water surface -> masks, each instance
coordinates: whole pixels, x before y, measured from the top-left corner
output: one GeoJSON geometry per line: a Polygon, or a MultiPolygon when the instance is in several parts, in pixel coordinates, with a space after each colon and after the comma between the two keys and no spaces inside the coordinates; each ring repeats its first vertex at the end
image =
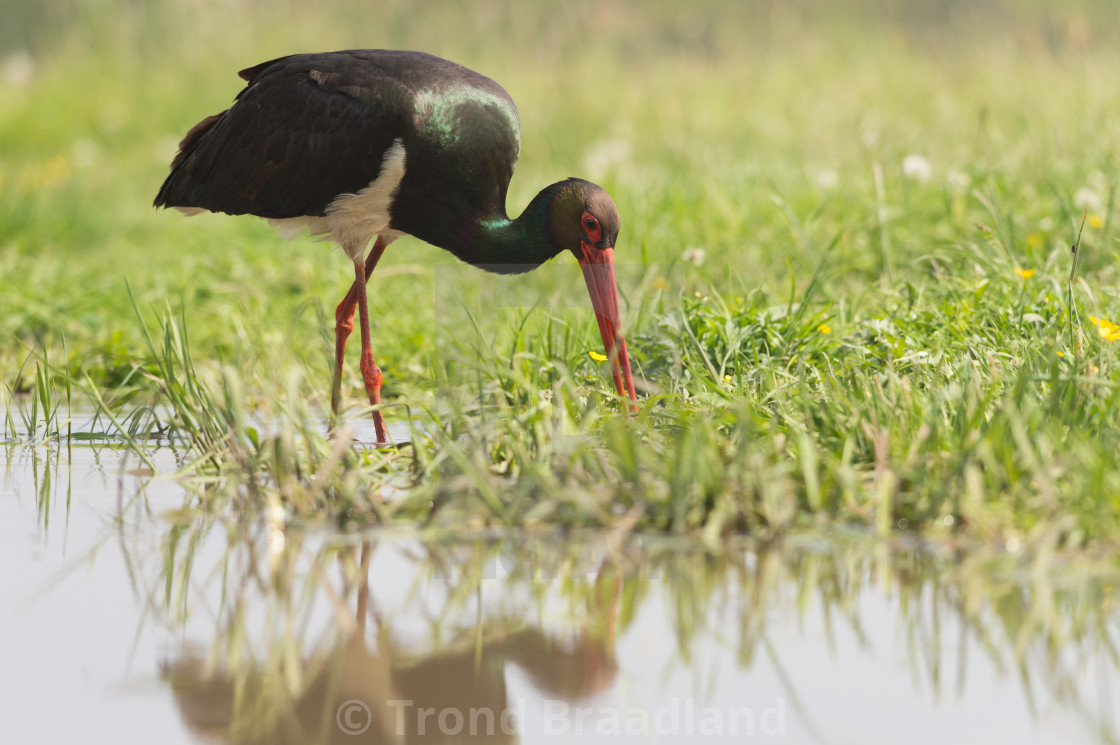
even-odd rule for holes
{"type": "MultiPolygon", "coordinates": [[[[796,537],[768,547],[744,542],[712,549],[685,539],[611,534],[441,533],[377,530],[357,534],[292,528],[266,519],[205,515],[192,491],[173,479],[155,478],[135,457],[107,442],[71,447],[48,444],[1,446],[0,523],[0,645],[4,667],[0,740],[15,743],[247,743],[568,742],[769,741],[836,743],[1116,742],[1118,576],[1111,563],[1089,564],[898,540],[887,544],[855,536],[796,537]]],[[[177,455],[167,448],[153,452],[160,471],[173,472],[177,455]]]]}

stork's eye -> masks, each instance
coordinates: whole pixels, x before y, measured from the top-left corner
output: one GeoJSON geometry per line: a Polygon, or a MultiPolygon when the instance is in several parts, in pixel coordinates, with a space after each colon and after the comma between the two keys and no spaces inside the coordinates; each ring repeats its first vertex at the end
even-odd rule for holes
{"type": "Polygon", "coordinates": [[[594,216],[587,212],[584,212],[581,222],[584,229],[589,239],[596,242],[601,236],[601,227],[599,222],[594,216]]]}

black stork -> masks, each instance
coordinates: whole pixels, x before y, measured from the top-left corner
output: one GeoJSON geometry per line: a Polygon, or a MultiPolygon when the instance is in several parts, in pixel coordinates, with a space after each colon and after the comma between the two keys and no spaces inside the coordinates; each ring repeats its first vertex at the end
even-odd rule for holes
{"type": "Polygon", "coordinates": [[[247,84],[227,111],[203,119],[187,133],[153,204],[193,214],[206,211],[264,217],[287,238],[306,230],[338,244],[354,263],[355,281],[336,310],[336,355],[332,389],[332,411],[338,413],[345,346],[357,308],[362,342],[361,369],[379,442],[389,441],[379,407],[382,376],[371,351],[366,284],[386,247],[402,235],[412,235],[488,271],[507,274],[526,272],[568,249],[581,265],[619,396],[637,401],[622,326],[612,257],[621,222],[612,198],[599,186],[573,177],[545,187],[515,220],[505,210],[507,190],[520,149],[520,126],[516,106],[506,91],[491,79],[450,61],[416,51],[352,50],[280,57],[239,72],[247,84]]]}

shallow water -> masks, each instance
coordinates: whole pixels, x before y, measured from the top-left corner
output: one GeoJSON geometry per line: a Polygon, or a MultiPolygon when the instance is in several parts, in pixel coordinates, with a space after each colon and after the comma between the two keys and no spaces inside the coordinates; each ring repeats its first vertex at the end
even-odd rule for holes
{"type": "MultiPolygon", "coordinates": [[[[1118,574],[1111,568],[844,536],[797,538],[768,548],[747,544],[710,551],[683,539],[592,534],[583,536],[375,531],[358,535],[296,530],[251,519],[231,525],[196,514],[190,494],[174,480],[152,477],[134,456],[105,443],[68,448],[42,444],[0,446],[0,561],[0,656],[4,661],[0,741],[14,743],[131,742],[335,743],[479,740],[530,743],[574,740],[665,742],[772,740],[827,743],[1110,742],[1116,741],[1118,574]]],[[[153,451],[159,469],[174,470],[174,451],[153,451]]]]}

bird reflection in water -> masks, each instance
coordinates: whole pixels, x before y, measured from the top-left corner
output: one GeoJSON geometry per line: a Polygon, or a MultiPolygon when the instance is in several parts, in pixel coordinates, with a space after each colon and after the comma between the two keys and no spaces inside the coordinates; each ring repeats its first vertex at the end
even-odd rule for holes
{"type": "MultiPolygon", "coordinates": [[[[417,652],[395,641],[372,600],[369,579],[371,559],[377,544],[364,542],[352,558],[343,556],[343,593],[337,594],[323,576],[319,588],[334,602],[339,641],[326,650],[300,659],[294,672],[281,660],[252,661],[235,673],[210,666],[202,654],[189,650],[164,664],[163,673],[172,690],[184,723],[192,732],[223,743],[399,743],[472,740],[498,743],[519,741],[523,704],[510,698],[506,677],[511,665],[518,667],[542,698],[576,701],[595,695],[613,685],[618,671],[614,650],[619,604],[623,588],[622,573],[609,557],[603,560],[583,599],[583,620],[567,633],[526,624],[522,618],[483,618],[457,642],[417,652]],[[303,679],[305,683],[294,688],[277,680],[277,676],[303,679]],[[353,594],[353,612],[344,599],[353,594]],[[372,624],[373,639],[366,633],[372,624]]],[[[277,654],[288,654],[299,643],[290,639],[279,645],[277,654]]]]}

